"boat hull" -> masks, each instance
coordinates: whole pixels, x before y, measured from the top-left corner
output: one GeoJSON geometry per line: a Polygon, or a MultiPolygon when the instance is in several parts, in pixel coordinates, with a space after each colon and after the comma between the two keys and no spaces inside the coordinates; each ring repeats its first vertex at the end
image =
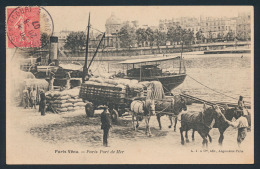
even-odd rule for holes
{"type": "MultiPolygon", "coordinates": [[[[164,90],[164,92],[169,93],[175,88],[179,86],[179,85],[183,83],[186,77],[186,74],[177,74],[179,75],[162,76],[146,77],[142,77],[142,80],[140,81],[160,81],[162,83],[164,90]]],[[[138,78],[134,78],[130,77],[132,78],[126,77],[129,79],[135,79],[139,80],[138,78]]]]}

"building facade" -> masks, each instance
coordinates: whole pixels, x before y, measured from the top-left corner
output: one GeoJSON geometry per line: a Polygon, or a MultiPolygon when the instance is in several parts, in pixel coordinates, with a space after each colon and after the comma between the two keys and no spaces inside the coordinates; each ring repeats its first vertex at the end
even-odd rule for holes
{"type": "Polygon", "coordinates": [[[248,40],[251,39],[251,16],[249,12],[245,13],[239,13],[238,15],[236,27],[237,35],[238,39],[244,40],[248,40]]]}

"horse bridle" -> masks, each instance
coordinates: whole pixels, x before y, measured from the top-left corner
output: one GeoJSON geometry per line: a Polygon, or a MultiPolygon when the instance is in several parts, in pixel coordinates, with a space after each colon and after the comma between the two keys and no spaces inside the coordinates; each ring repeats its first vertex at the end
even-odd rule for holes
{"type": "MultiPolygon", "coordinates": [[[[173,107],[173,113],[177,115],[178,115],[178,113],[182,111],[183,107],[181,106],[179,110],[176,110],[173,104],[173,102],[171,102],[171,107],[173,107]]],[[[181,99],[181,103],[183,101],[182,97],[181,99]]]]}
{"type": "MultiPolygon", "coordinates": [[[[208,124],[205,124],[204,114],[205,110],[202,112],[201,111],[202,121],[203,126],[204,125],[209,129],[213,128],[212,127],[207,125],[208,124]]],[[[213,122],[214,117],[212,120],[213,122]]],[[[210,126],[212,123],[211,121],[211,123],[210,126]]]]}

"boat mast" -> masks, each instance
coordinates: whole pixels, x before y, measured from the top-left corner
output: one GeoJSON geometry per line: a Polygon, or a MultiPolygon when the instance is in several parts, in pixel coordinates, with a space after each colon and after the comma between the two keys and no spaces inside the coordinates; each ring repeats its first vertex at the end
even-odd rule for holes
{"type": "Polygon", "coordinates": [[[84,83],[85,79],[85,78],[88,74],[87,60],[88,58],[88,51],[89,37],[90,23],[90,12],[89,14],[88,27],[87,25],[88,29],[87,33],[86,48],[85,63],[83,68],[83,72],[82,83],[84,83]]]}
{"type": "Polygon", "coordinates": [[[183,47],[183,40],[182,42],[182,48],[181,52],[180,61],[179,74],[181,73],[181,65],[182,59],[183,47]]]}

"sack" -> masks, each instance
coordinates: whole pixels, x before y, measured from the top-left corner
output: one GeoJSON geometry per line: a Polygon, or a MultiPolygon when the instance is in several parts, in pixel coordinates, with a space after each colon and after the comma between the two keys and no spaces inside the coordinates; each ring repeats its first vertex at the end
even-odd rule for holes
{"type": "Polygon", "coordinates": [[[61,100],[67,100],[71,98],[70,96],[66,95],[67,96],[62,96],[57,99],[61,100]]]}
{"type": "Polygon", "coordinates": [[[74,107],[78,107],[76,106],[80,107],[81,106],[85,106],[87,104],[83,102],[76,102],[78,103],[74,103],[74,107]]]}
{"type": "Polygon", "coordinates": [[[73,104],[71,103],[65,103],[60,105],[62,106],[60,107],[64,108],[73,107],[73,104]]]}
{"type": "Polygon", "coordinates": [[[57,110],[61,112],[67,112],[67,108],[58,108],[57,110]]]}
{"type": "Polygon", "coordinates": [[[69,107],[68,106],[67,111],[74,111],[74,108],[73,107],[69,107]]]}
{"type": "Polygon", "coordinates": [[[73,108],[75,109],[73,110],[80,110],[85,109],[85,106],[78,106],[73,108]]]}
{"type": "Polygon", "coordinates": [[[66,100],[55,100],[54,103],[57,104],[62,104],[66,103],[66,100]]]}
{"type": "Polygon", "coordinates": [[[46,100],[52,100],[52,98],[49,94],[47,97],[46,95],[46,100]]]}

